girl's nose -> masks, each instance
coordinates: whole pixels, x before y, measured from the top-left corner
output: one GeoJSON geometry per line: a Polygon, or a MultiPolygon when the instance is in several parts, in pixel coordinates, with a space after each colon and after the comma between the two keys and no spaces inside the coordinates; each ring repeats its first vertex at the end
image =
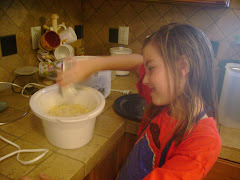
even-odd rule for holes
{"type": "Polygon", "coordinates": [[[148,85],[148,77],[147,72],[144,76],[143,80],[143,84],[146,85],[148,85]]]}

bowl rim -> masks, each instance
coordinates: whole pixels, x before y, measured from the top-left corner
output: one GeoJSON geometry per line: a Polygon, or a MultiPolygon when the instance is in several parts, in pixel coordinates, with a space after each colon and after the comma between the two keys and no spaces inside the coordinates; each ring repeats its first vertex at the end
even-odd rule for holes
{"type": "Polygon", "coordinates": [[[81,85],[80,87],[84,87],[83,88],[91,91],[96,97],[100,98],[100,104],[94,110],[89,112],[86,114],[77,116],[67,117],[52,116],[47,114],[47,113],[41,111],[37,106],[34,102],[42,93],[46,93],[47,92],[52,91],[58,88],[58,86],[57,84],[53,84],[55,85],[48,86],[38,91],[31,96],[29,104],[31,109],[36,116],[43,120],[47,120],[53,122],[63,122],[65,123],[78,122],[86,120],[93,118],[97,116],[103,111],[105,104],[105,99],[102,93],[92,87],[86,86],[81,85]]]}

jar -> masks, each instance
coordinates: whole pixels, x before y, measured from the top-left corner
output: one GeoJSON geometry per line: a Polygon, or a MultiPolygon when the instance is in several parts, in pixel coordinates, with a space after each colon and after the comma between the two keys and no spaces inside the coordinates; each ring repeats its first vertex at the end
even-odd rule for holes
{"type": "Polygon", "coordinates": [[[48,79],[55,80],[57,76],[57,73],[62,70],[62,60],[58,60],[60,61],[50,62],[40,62],[39,65],[39,76],[43,77],[47,77],[48,79]]]}
{"type": "MultiPolygon", "coordinates": [[[[131,54],[132,54],[132,50],[130,48],[118,47],[112,47],[114,48],[110,48],[110,52],[112,56],[116,55],[131,54]]],[[[120,76],[125,76],[129,74],[131,72],[127,71],[116,70],[115,73],[115,75],[120,76]]]]}

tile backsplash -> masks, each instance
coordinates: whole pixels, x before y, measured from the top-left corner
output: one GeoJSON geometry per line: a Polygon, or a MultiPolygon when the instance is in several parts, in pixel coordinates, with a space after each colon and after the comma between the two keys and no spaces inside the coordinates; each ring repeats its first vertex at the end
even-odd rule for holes
{"type": "Polygon", "coordinates": [[[204,31],[211,40],[216,41],[220,43],[216,57],[217,60],[228,59],[235,59],[240,60],[240,46],[233,43],[236,39],[236,36],[240,34],[240,0],[231,0],[230,8],[218,7],[195,6],[164,4],[156,2],[135,2],[131,0],[74,0],[70,1],[60,0],[6,0],[0,2],[0,36],[16,34],[18,54],[2,57],[0,52],[0,81],[10,81],[14,76],[14,70],[18,67],[25,65],[37,65],[38,61],[36,57],[36,50],[32,50],[31,37],[31,27],[43,25],[45,23],[50,26],[50,20],[49,15],[56,13],[60,16],[58,23],[65,22],[67,26],[72,26],[82,24],[84,25],[84,34],[83,41],[86,55],[108,55],[110,47],[119,46],[118,44],[108,42],[109,34],[109,28],[117,28],[120,26],[129,26],[129,43],[128,47],[132,49],[134,53],[141,53],[142,44],[146,36],[157,30],[162,25],[173,22],[187,23],[198,27],[204,31]]]}
{"type": "Polygon", "coordinates": [[[119,26],[130,26],[129,41],[128,47],[134,50],[132,52],[141,53],[142,44],[146,36],[156,31],[160,26],[168,23],[177,22],[191,24],[203,30],[212,41],[219,41],[220,44],[217,56],[217,60],[234,58],[235,59],[240,59],[239,47],[231,43],[235,41],[236,35],[240,34],[240,1],[236,0],[232,0],[230,8],[218,7],[195,6],[164,4],[156,2],[138,2],[123,0],[119,1],[115,0],[103,0],[99,1],[95,0],[91,0],[87,1],[83,1],[82,5],[84,25],[84,37],[86,53],[94,55],[109,54],[109,48],[113,46],[118,46],[118,44],[113,44],[108,42],[108,34],[109,28],[116,28],[119,26]]]}
{"type": "Polygon", "coordinates": [[[1,49],[0,52],[0,81],[11,81],[15,76],[14,72],[16,68],[26,65],[38,66],[39,61],[37,60],[36,55],[37,50],[32,50],[31,27],[40,26],[44,24],[50,26],[51,22],[50,15],[55,13],[59,15],[58,23],[65,22],[66,26],[80,25],[83,23],[82,18],[81,4],[81,0],[71,0],[70,2],[65,0],[0,0],[0,37],[5,36],[11,35],[15,34],[17,43],[17,54],[2,57],[1,49]]]}

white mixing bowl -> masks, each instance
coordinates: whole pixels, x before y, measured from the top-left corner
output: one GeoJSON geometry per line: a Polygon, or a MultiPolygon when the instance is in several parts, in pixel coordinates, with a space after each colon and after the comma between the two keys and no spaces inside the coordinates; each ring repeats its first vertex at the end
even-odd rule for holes
{"type": "Polygon", "coordinates": [[[96,117],[102,112],[105,105],[105,98],[100,92],[93,88],[84,86],[78,87],[77,91],[74,94],[62,97],[59,93],[57,84],[49,86],[38,91],[31,97],[30,102],[30,106],[34,114],[40,118],[42,122],[44,128],[45,134],[50,143],[60,148],[67,149],[73,149],[78,148],[83,146],[89,142],[93,136],[94,129],[96,117]],[[84,106],[88,108],[90,112],[86,114],[78,116],[66,117],[62,117],[52,116],[48,114],[49,111],[53,106],[63,104],[79,104],[84,106]]]}

